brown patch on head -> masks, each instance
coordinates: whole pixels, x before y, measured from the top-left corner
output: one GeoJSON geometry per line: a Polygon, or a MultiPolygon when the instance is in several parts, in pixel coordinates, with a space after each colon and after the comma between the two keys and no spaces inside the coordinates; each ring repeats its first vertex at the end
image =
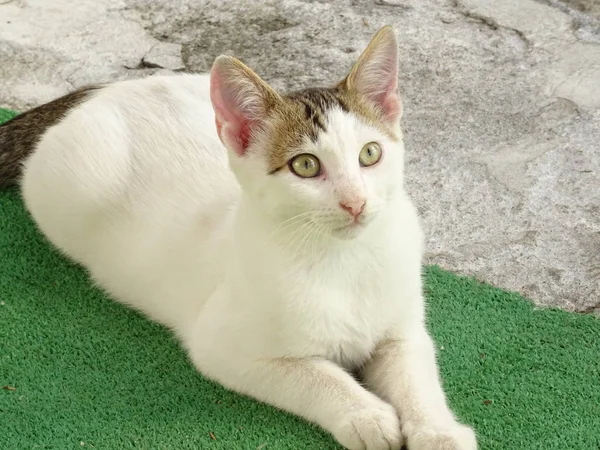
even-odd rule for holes
{"type": "Polygon", "coordinates": [[[292,93],[284,97],[284,101],[276,108],[269,125],[271,130],[268,166],[269,173],[274,173],[286,167],[294,152],[308,139],[316,142],[319,132],[326,131],[326,115],[329,110],[336,107],[346,111],[347,108],[333,89],[325,89],[313,88],[292,93]]]}
{"type": "Polygon", "coordinates": [[[282,102],[274,107],[269,125],[271,130],[270,145],[268,152],[268,170],[270,174],[286,168],[290,159],[298,148],[308,139],[316,141],[320,132],[328,132],[326,117],[329,111],[335,108],[354,115],[367,124],[379,130],[394,140],[399,139],[392,128],[383,119],[377,110],[358,94],[345,88],[342,81],[338,86],[331,88],[311,88],[291,93],[284,97],[282,102]]]}
{"type": "Polygon", "coordinates": [[[341,93],[342,97],[348,106],[350,112],[356,115],[365,123],[377,129],[394,141],[398,141],[400,138],[391,124],[385,120],[383,113],[354,90],[349,90],[344,88],[342,82],[337,88],[341,93]]]}
{"type": "Polygon", "coordinates": [[[311,121],[316,129],[320,129],[326,132],[326,114],[330,109],[337,108],[348,113],[348,106],[341,96],[341,92],[337,89],[317,88],[310,88],[293,93],[287,97],[293,101],[301,103],[304,108],[305,118],[311,121]]]}
{"type": "Polygon", "coordinates": [[[80,104],[94,91],[100,88],[100,86],[88,86],[73,92],[19,115],[0,126],[0,186],[7,186],[16,183],[21,171],[21,165],[23,161],[33,150],[47,129],[59,122],[72,109],[80,104]]]}

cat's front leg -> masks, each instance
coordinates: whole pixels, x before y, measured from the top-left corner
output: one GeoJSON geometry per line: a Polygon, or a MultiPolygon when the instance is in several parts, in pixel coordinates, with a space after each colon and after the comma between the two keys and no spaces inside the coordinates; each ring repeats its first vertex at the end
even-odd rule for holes
{"type": "Polygon", "coordinates": [[[475,434],[472,429],[459,423],[455,418],[447,405],[445,395],[440,384],[433,343],[424,326],[420,325],[410,333],[392,332],[391,337],[379,343],[372,358],[365,367],[362,375],[368,387],[396,408],[400,416],[402,429],[409,450],[476,450],[477,446],[475,434]]]}
{"type": "Polygon", "coordinates": [[[346,372],[340,367],[329,361],[315,358],[282,358],[255,360],[250,363],[242,363],[238,360],[233,365],[214,360],[208,355],[201,356],[192,352],[192,356],[200,371],[221,383],[226,387],[302,417],[319,425],[331,433],[346,448],[352,450],[401,450],[402,438],[397,412],[393,407],[362,387],[346,372]]]}

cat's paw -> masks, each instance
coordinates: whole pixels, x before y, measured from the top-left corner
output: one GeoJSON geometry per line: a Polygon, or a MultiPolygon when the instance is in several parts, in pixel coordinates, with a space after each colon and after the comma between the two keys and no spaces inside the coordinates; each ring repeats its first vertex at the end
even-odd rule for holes
{"type": "Polygon", "coordinates": [[[375,405],[348,413],[340,422],[333,433],[335,438],[347,449],[352,450],[400,450],[402,446],[403,442],[399,421],[396,410],[390,405],[382,401],[375,405]]]}
{"type": "Polygon", "coordinates": [[[448,427],[435,427],[419,424],[407,423],[403,425],[402,431],[407,440],[407,444],[408,450],[477,450],[477,442],[475,433],[472,429],[462,424],[456,423],[448,427]]]}

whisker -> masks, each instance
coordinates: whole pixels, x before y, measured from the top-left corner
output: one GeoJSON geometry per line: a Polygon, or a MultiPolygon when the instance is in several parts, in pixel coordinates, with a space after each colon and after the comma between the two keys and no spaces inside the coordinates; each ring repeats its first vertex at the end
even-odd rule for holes
{"type": "Polygon", "coordinates": [[[321,224],[317,223],[315,223],[315,225],[310,231],[306,245],[307,254],[312,260],[313,256],[313,250],[314,244],[317,239],[318,235],[317,236],[317,231],[321,226],[321,224]]]}
{"type": "Polygon", "coordinates": [[[314,238],[313,239],[313,244],[311,248],[311,256],[313,260],[317,260],[317,254],[319,250],[319,238],[318,240],[319,235],[327,226],[326,224],[322,223],[321,223],[317,229],[316,229],[314,238]]]}
{"type": "Polygon", "coordinates": [[[311,227],[311,222],[307,221],[299,227],[293,230],[290,234],[286,236],[287,240],[281,243],[285,251],[290,251],[290,249],[295,242],[303,236],[303,232],[311,227]]]}
{"type": "MultiPolygon", "coordinates": [[[[286,219],[276,225],[267,236],[268,241],[278,235],[275,242],[282,247],[285,251],[290,252],[295,256],[301,253],[305,253],[312,258],[316,258],[318,253],[319,247],[320,235],[325,231],[340,228],[348,224],[341,216],[337,210],[333,209],[326,210],[321,209],[302,212],[286,219]]],[[[385,201],[377,204],[370,204],[368,214],[377,214],[386,207],[385,201]]]]}
{"type": "Polygon", "coordinates": [[[315,227],[315,223],[311,221],[307,222],[310,226],[309,225],[308,231],[304,236],[297,247],[296,246],[294,254],[297,255],[299,254],[302,247],[307,238],[311,235],[315,227]]]}
{"type": "Polygon", "coordinates": [[[276,226],[269,235],[267,239],[270,239],[272,235],[285,229],[288,228],[297,222],[314,213],[314,211],[308,211],[301,213],[291,217],[285,220],[276,226]]]}

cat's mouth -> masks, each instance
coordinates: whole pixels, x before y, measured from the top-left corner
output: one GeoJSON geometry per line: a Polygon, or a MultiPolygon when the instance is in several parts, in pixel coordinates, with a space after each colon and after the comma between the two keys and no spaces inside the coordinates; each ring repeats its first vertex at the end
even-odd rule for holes
{"type": "Polygon", "coordinates": [[[336,237],[344,239],[351,239],[357,236],[366,226],[368,221],[355,219],[354,221],[332,229],[332,234],[336,237]]]}

